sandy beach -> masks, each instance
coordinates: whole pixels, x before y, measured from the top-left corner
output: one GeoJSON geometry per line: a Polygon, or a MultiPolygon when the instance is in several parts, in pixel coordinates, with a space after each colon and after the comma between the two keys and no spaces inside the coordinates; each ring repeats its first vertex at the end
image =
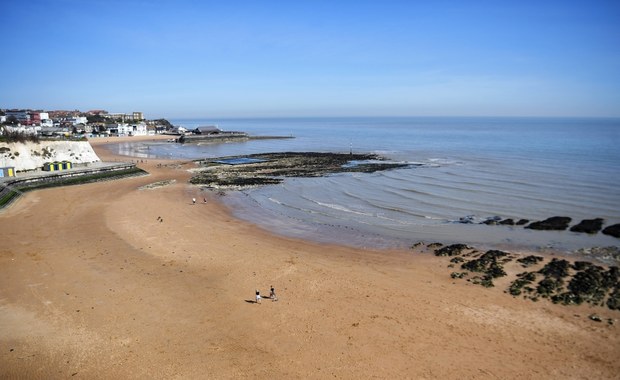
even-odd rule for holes
{"type": "MultiPolygon", "coordinates": [[[[555,305],[545,300],[534,302],[505,294],[506,282],[491,289],[451,279],[447,261],[422,250],[364,250],[283,238],[236,219],[218,200],[220,195],[187,184],[194,163],[150,160],[137,164],[150,175],[107,182],[29,192],[0,213],[0,228],[3,238],[0,253],[0,378],[57,379],[236,379],[240,378],[289,379],[323,378],[366,379],[617,379],[620,373],[620,340],[618,312],[600,307],[555,305]],[[253,303],[256,288],[266,297],[272,284],[279,300],[262,299],[261,305],[253,303]],[[587,316],[596,312],[605,322],[594,322],[587,316]]],[[[90,141],[102,161],[124,160],[104,150],[105,143],[122,141],[114,138],[90,141]]]]}

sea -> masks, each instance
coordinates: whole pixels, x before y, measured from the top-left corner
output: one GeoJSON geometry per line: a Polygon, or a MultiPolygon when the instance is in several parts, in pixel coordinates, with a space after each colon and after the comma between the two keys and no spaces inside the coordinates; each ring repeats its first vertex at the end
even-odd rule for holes
{"type": "Polygon", "coordinates": [[[620,118],[444,117],[334,117],[324,118],[182,119],[169,120],[174,124],[190,129],[205,125],[216,125],[224,131],[244,131],[257,136],[290,136],[294,138],[220,143],[133,143],[117,144],[118,153],[143,158],[199,159],[270,152],[334,152],[375,153],[391,161],[412,164],[404,168],[372,173],[340,173],[318,178],[288,178],[281,184],[228,192],[221,198],[237,217],[256,224],[274,233],[289,237],[368,248],[404,248],[419,242],[464,243],[483,249],[505,249],[515,251],[572,252],[593,247],[617,247],[620,239],[599,233],[593,235],[567,231],[541,231],[525,229],[521,226],[488,225],[480,223],[490,218],[538,221],[554,216],[570,216],[572,226],[584,219],[604,218],[606,227],[620,222],[620,118]]]}

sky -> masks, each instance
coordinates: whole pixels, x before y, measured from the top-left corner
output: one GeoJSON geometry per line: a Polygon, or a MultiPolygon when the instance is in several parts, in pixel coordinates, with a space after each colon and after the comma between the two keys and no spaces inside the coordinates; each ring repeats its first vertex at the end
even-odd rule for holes
{"type": "Polygon", "coordinates": [[[331,116],[575,116],[620,117],[620,1],[524,0],[489,1],[303,0],[220,1],[162,0],[4,0],[0,9],[0,35],[4,41],[0,61],[0,108],[105,110],[113,112],[143,111],[148,118],[331,116]]]}

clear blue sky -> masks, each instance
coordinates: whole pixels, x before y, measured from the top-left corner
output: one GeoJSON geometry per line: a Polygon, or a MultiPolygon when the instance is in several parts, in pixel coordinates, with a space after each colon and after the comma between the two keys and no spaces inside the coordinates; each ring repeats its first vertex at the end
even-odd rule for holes
{"type": "Polygon", "coordinates": [[[577,116],[620,116],[620,1],[527,1],[437,1],[259,0],[254,1],[124,0],[4,0],[1,9],[0,34],[3,40],[0,64],[0,108],[105,109],[111,112],[144,111],[147,117],[360,116],[446,115],[577,116]]]}

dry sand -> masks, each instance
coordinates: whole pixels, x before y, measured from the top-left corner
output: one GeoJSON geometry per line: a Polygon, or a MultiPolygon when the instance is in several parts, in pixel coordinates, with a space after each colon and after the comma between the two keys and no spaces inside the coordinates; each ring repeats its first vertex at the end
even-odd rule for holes
{"type": "MultiPolygon", "coordinates": [[[[186,184],[193,164],[152,160],[139,164],[150,176],[39,191],[28,193],[0,214],[0,378],[167,379],[310,378],[512,379],[617,379],[620,375],[620,324],[595,323],[587,318],[592,312],[617,320],[618,312],[586,306],[568,307],[510,297],[499,287],[488,289],[450,278],[447,259],[413,251],[371,251],[281,238],[232,217],[216,196],[186,184]],[[280,300],[263,299],[260,305],[252,303],[255,289],[266,295],[273,284],[280,300]],[[145,189],[141,186],[174,180],[170,185],[145,189]]],[[[119,160],[100,147],[106,139],[92,141],[102,160],[119,160]]]]}

